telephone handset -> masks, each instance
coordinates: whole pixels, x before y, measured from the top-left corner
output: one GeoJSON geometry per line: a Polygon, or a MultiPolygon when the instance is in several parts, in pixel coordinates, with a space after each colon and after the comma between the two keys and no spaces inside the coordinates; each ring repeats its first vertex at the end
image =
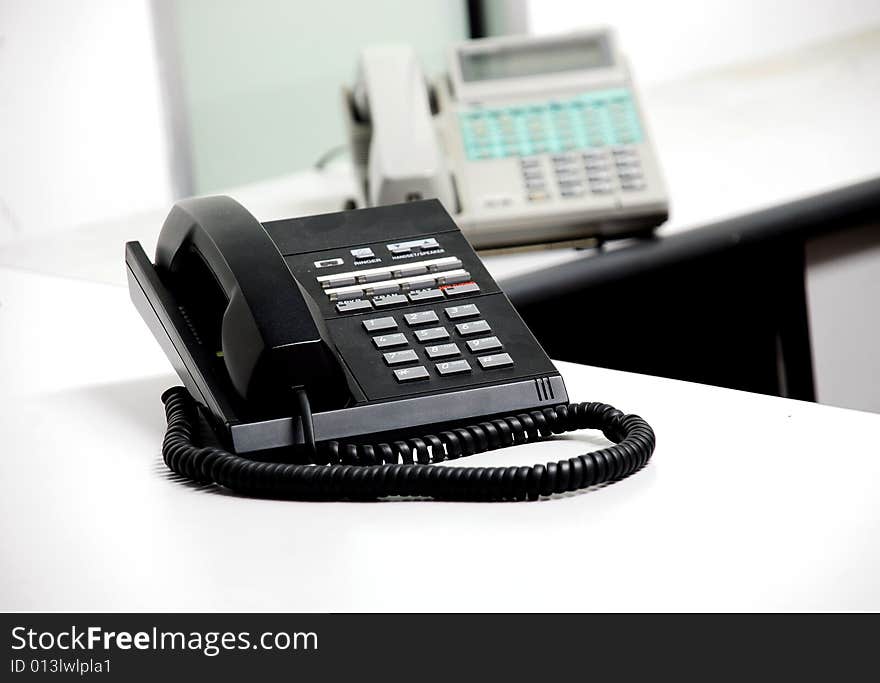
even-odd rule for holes
{"type": "Polygon", "coordinates": [[[352,138],[357,148],[354,155],[368,205],[375,206],[436,197],[447,207],[454,207],[454,200],[448,171],[437,137],[437,131],[433,121],[428,86],[414,49],[404,45],[367,47],[361,54],[357,83],[352,91],[345,91],[346,106],[352,114],[351,121],[352,138]]]}
{"type": "Polygon", "coordinates": [[[229,197],[203,197],[177,202],[161,230],[154,265],[136,241],[125,245],[131,298],[184,382],[163,395],[168,423],[162,454],[169,468],[187,477],[256,495],[343,499],[401,496],[486,500],[525,500],[618,479],[645,465],[653,450],[654,434],[643,420],[600,403],[569,404],[563,379],[438,201],[434,200],[262,223],[229,197]],[[599,428],[615,445],[579,457],[532,467],[482,468],[435,466],[440,462],[579,429],[599,428]]]}
{"type": "Polygon", "coordinates": [[[243,399],[264,404],[292,397],[293,387],[303,387],[317,406],[344,405],[347,385],[323,320],[313,299],[291,275],[275,245],[260,223],[242,206],[228,197],[216,197],[209,200],[182,200],[173,207],[162,228],[157,244],[156,269],[184,286],[205,269],[210,272],[210,282],[220,286],[225,304],[220,324],[219,345],[231,383],[243,399]]]}

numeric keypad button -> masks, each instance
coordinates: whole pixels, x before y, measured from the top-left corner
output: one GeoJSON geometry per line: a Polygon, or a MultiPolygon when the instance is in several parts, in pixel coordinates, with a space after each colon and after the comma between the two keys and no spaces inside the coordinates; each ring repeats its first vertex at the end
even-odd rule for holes
{"type": "Polygon", "coordinates": [[[483,320],[472,321],[474,322],[459,323],[454,327],[460,336],[470,336],[478,334],[487,333],[491,332],[491,329],[487,321],[483,320]]]}

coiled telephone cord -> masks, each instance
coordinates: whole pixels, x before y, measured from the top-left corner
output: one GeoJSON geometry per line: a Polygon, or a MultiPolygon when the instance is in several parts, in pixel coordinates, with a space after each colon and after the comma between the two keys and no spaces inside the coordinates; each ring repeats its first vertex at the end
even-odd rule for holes
{"type": "Polygon", "coordinates": [[[197,482],[212,482],[244,494],[310,500],[367,500],[393,496],[476,501],[523,501],[581,489],[624,478],[646,465],[653,452],[656,438],[652,429],[640,416],[626,414],[604,403],[573,403],[512,415],[419,437],[379,444],[355,444],[329,441],[313,444],[313,465],[255,461],[215,447],[194,444],[196,403],[184,387],[172,387],[162,395],[168,425],[162,448],[165,464],[173,471],[197,482]],[[487,467],[438,466],[437,463],[492,450],[535,441],[565,432],[598,428],[613,445],[569,459],[531,466],[487,467]]]}

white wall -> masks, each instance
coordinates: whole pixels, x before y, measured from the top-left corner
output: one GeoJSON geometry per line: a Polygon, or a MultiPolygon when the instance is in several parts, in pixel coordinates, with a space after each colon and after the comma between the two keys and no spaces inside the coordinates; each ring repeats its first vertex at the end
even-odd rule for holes
{"type": "Polygon", "coordinates": [[[0,5],[0,217],[0,243],[167,204],[171,194],[149,8],[146,0],[1,0],[0,5]]]}
{"type": "Polygon", "coordinates": [[[836,231],[813,240],[806,247],[806,289],[809,308],[814,375],[817,401],[826,404],[871,411],[880,413],[880,303],[880,224],[875,223],[846,230],[836,231]]]}
{"type": "Polygon", "coordinates": [[[560,32],[588,26],[607,25],[616,28],[639,82],[645,84],[667,81],[698,71],[741,61],[757,59],[854,32],[865,30],[880,23],[880,3],[876,0],[665,0],[659,3],[643,0],[526,0],[529,32],[540,34],[560,32]]]}

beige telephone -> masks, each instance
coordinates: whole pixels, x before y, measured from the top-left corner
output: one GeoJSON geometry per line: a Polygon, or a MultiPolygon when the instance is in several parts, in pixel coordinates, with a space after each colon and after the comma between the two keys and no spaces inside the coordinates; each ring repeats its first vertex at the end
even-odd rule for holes
{"type": "Polygon", "coordinates": [[[362,52],[355,89],[345,91],[345,102],[355,166],[362,192],[358,204],[372,206],[431,197],[439,198],[475,248],[491,248],[578,241],[593,237],[611,238],[648,233],[668,217],[668,200],[658,161],[648,133],[627,64],[610,30],[600,29],[555,36],[490,38],[463,42],[450,48],[447,74],[431,89],[421,72],[414,49],[404,46],[371,47],[362,52]]]}

